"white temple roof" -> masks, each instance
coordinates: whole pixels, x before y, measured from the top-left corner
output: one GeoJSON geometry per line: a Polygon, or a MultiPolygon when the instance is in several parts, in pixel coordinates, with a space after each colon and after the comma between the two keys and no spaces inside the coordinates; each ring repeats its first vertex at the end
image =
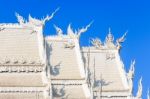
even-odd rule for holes
{"type": "Polygon", "coordinates": [[[42,41],[39,41],[38,33],[31,28],[23,27],[19,26],[21,25],[13,26],[14,25],[10,26],[1,25],[0,28],[1,28],[0,33],[0,64],[7,64],[5,65],[12,64],[10,65],[17,64],[40,64],[41,62],[40,52],[40,48],[38,43],[42,41]]]}
{"type": "MultiPolygon", "coordinates": [[[[90,55],[89,61],[90,59],[89,66],[90,70],[93,74],[94,77],[94,70],[95,72],[95,78],[97,82],[101,82],[102,86],[102,91],[109,91],[107,92],[112,91],[112,92],[119,91],[126,91],[128,90],[127,83],[125,75],[126,75],[123,68],[124,68],[122,63],[121,62],[120,58],[118,54],[118,50],[111,50],[111,49],[109,50],[105,49],[107,50],[95,49],[94,47],[90,47],[90,49],[88,48],[83,48],[83,54],[85,58],[86,66],[88,66],[88,57],[87,55],[90,51],[89,57],[90,55]],[[95,65],[95,70],[94,68],[95,65]]],[[[97,90],[97,88],[94,89],[97,90]]]]}
{"type": "Polygon", "coordinates": [[[52,67],[51,70],[52,75],[51,73],[51,79],[83,79],[85,77],[83,69],[83,65],[82,61],[81,56],[77,56],[80,55],[81,55],[79,48],[78,50],[79,46],[77,42],[76,44],[76,41],[72,40],[72,41],[70,41],[66,39],[62,40],[63,39],[57,39],[58,37],[55,38],[55,39],[47,38],[49,49],[47,49],[47,54],[49,58],[50,66],[52,67]],[[68,46],[67,48],[67,44],[71,47],[71,46],[74,48],[69,48],[68,46]],[[70,43],[72,42],[72,45],[69,45],[69,43],[70,43]]]}

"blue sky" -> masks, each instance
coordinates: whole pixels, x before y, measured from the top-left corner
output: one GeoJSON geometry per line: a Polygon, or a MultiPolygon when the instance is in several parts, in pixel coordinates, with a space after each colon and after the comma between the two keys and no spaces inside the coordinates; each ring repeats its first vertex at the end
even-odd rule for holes
{"type": "Polygon", "coordinates": [[[79,28],[86,25],[91,21],[94,20],[94,24],[90,27],[88,32],[81,36],[81,45],[84,46],[88,44],[88,40],[89,38],[100,37],[103,42],[106,36],[108,32],[108,28],[111,27],[112,31],[112,32],[116,38],[122,36],[124,32],[128,31],[127,39],[126,40],[123,44],[123,48],[121,51],[122,61],[123,59],[126,69],[128,70],[130,63],[131,60],[134,59],[136,60],[136,69],[135,73],[134,84],[135,88],[134,93],[136,93],[137,89],[137,82],[142,75],[143,79],[143,99],[146,99],[146,93],[149,86],[150,88],[150,79],[149,75],[150,67],[150,31],[150,1],[148,0],[112,0],[56,0],[6,0],[0,0],[0,22],[2,23],[17,22],[15,15],[15,12],[17,12],[23,16],[27,19],[29,13],[34,17],[38,18],[42,18],[42,17],[52,13],[57,7],[60,7],[60,9],[53,19],[49,22],[48,21],[44,29],[44,34],[46,35],[55,34],[55,29],[54,31],[53,25],[55,24],[62,28],[65,32],[69,23],[71,23],[73,28],[79,28]]]}

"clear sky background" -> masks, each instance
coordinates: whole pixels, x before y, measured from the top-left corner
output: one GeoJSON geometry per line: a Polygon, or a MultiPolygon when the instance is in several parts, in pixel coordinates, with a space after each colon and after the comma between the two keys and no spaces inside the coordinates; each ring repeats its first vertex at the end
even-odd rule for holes
{"type": "Polygon", "coordinates": [[[113,35],[117,38],[121,36],[128,30],[127,38],[125,42],[123,43],[123,47],[121,51],[121,57],[124,62],[126,70],[128,70],[130,65],[131,60],[136,59],[136,68],[134,82],[134,93],[136,93],[138,84],[138,81],[142,75],[143,79],[143,99],[146,99],[146,95],[147,91],[150,86],[150,0],[140,0],[0,0],[0,22],[3,23],[17,22],[15,15],[15,11],[16,12],[23,16],[27,19],[28,15],[31,14],[31,16],[38,18],[42,18],[48,14],[51,14],[58,6],[60,9],[53,19],[47,23],[44,29],[44,35],[50,35],[55,34],[55,30],[52,26],[55,24],[62,28],[66,32],[67,27],[69,23],[72,23],[72,27],[75,29],[80,28],[83,26],[87,25],[90,21],[94,20],[93,24],[86,33],[82,35],[80,40],[82,46],[88,45],[89,38],[99,37],[103,42],[105,39],[105,37],[108,33],[108,28],[111,27],[113,35]]]}

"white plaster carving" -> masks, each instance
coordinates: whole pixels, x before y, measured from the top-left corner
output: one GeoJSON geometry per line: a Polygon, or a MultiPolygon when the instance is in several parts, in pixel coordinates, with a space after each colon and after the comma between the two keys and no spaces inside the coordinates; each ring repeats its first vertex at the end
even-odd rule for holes
{"type": "Polygon", "coordinates": [[[63,33],[62,29],[55,25],[54,26],[54,27],[58,36],[62,37],[63,33]]]}
{"type": "Polygon", "coordinates": [[[32,59],[20,57],[21,58],[7,57],[3,57],[5,58],[1,58],[0,63],[4,65],[14,65],[12,64],[19,65],[30,65],[28,64],[37,65],[42,65],[41,60],[36,59],[32,59]]]}
{"type": "Polygon", "coordinates": [[[127,34],[127,32],[125,32],[125,34],[120,38],[116,40],[116,46],[118,50],[122,47],[121,44],[122,43],[125,41],[125,38],[127,34]]]}
{"type": "Polygon", "coordinates": [[[133,61],[131,61],[131,63],[129,71],[127,74],[128,83],[129,85],[129,90],[131,91],[129,91],[132,96],[133,90],[133,81],[135,69],[134,70],[135,66],[135,60],[133,61]]]}
{"type": "Polygon", "coordinates": [[[87,31],[90,26],[92,25],[93,21],[85,27],[81,28],[82,29],[75,30],[75,33],[71,27],[71,25],[70,23],[67,30],[67,34],[68,34],[70,38],[77,39],[79,39],[81,34],[87,31]]]}
{"type": "Polygon", "coordinates": [[[106,35],[105,44],[106,47],[112,49],[110,48],[115,48],[114,41],[114,37],[111,32],[111,29],[109,27],[109,32],[107,36],[106,35]]]}
{"type": "Polygon", "coordinates": [[[91,42],[92,44],[96,49],[100,49],[104,47],[103,46],[102,41],[98,38],[94,39],[93,38],[91,42]]]}
{"type": "Polygon", "coordinates": [[[1,67],[0,68],[0,72],[3,73],[9,72],[10,73],[16,72],[20,73],[25,72],[32,72],[36,73],[44,71],[43,70],[41,66],[35,66],[37,67],[33,66],[3,66],[1,67]]]}
{"type": "Polygon", "coordinates": [[[22,16],[17,13],[15,13],[15,14],[17,18],[18,23],[21,25],[25,23],[25,20],[22,16]]]}
{"type": "Polygon", "coordinates": [[[64,47],[67,48],[73,49],[75,46],[75,42],[74,41],[70,39],[69,41],[68,39],[68,41],[64,43],[64,47]]]}
{"type": "Polygon", "coordinates": [[[142,77],[141,77],[138,84],[138,90],[136,96],[137,99],[141,99],[142,95],[142,88],[143,90],[142,81],[142,77]]]}
{"type": "Polygon", "coordinates": [[[52,19],[57,12],[58,12],[59,8],[57,8],[51,15],[47,15],[46,17],[41,20],[44,25],[45,25],[46,21],[48,21],[52,19]]]}
{"type": "Polygon", "coordinates": [[[108,60],[111,59],[109,60],[115,59],[115,53],[107,53],[106,56],[106,60],[108,60]]]}

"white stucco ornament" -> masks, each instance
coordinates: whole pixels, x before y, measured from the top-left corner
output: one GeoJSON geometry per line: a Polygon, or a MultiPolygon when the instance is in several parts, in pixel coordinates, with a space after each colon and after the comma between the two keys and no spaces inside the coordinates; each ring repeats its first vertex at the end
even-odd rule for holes
{"type": "Polygon", "coordinates": [[[21,25],[25,23],[25,19],[20,15],[16,12],[15,14],[17,18],[18,23],[21,25]]]}
{"type": "Polygon", "coordinates": [[[63,35],[63,30],[57,26],[55,24],[54,27],[58,36],[62,37],[63,35]]]}
{"type": "Polygon", "coordinates": [[[113,48],[117,48],[116,47],[114,43],[114,37],[112,33],[111,34],[111,29],[109,27],[109,32],[107,36],[106,35],[105,43],[105,47],[109,49],[113,48]]]}
{"type": "Polygon", "coordinates": [[[93,46],[97,49],[99,49],[103,47],[102,41],[98,38],[94,39],[93,38],[91,42],[93,46]]]}
{"type": "Polygon", "coordinates": [[[79,39],[82,33],[86,32],[91,25],[92,25],[93,21],[91,22],[87,25],[87,26],[77,30],[75,30],[75,33],[71,27],[71,24],[68,25],[67,34],[68,34],[70,38],[79,39]]]}
{"type": "Polygon", "coordinates": [[[119,51],[122,46],[121,45],[121,42],[122,44],[125,40],[125,38],[127,34],[127,32],[125,32],[125,34],[120,38],[116,40],[116,46],[119,51]]]}
{"type": "Polygon", "coordinates": [[[32,17],[29,13],[29,16],[28,16],[28,22],[20,15],[18,13],[15,13],[17,20],[20,25],[24,25],[27,26],[28,25],[42,26],[45,25],[45,23],[50,20],[54,17],[55,13],[60,9],[58,8],[51,15],[47,15],[45,18],[42,18],[42,19],[37,19],[32,17]],[[26,24],[26,25],[25,24],[26,24]]]}
{"type": "Polygon", "coordinates": [[[133,91],[133,81],[135,69],[135,60],[133,61],[131,61],[131,63],[129,71],[127,74],[127,76],[129,87],[129,91],[131,95],[133,91]]]}
{"type": "Polygon", "coordinates": [[[137,99],[141,99],[142,95],[143,86],[142,85],[142,77],[141,77],[138,84],[138,90],[136,96],[137,99]]]}

